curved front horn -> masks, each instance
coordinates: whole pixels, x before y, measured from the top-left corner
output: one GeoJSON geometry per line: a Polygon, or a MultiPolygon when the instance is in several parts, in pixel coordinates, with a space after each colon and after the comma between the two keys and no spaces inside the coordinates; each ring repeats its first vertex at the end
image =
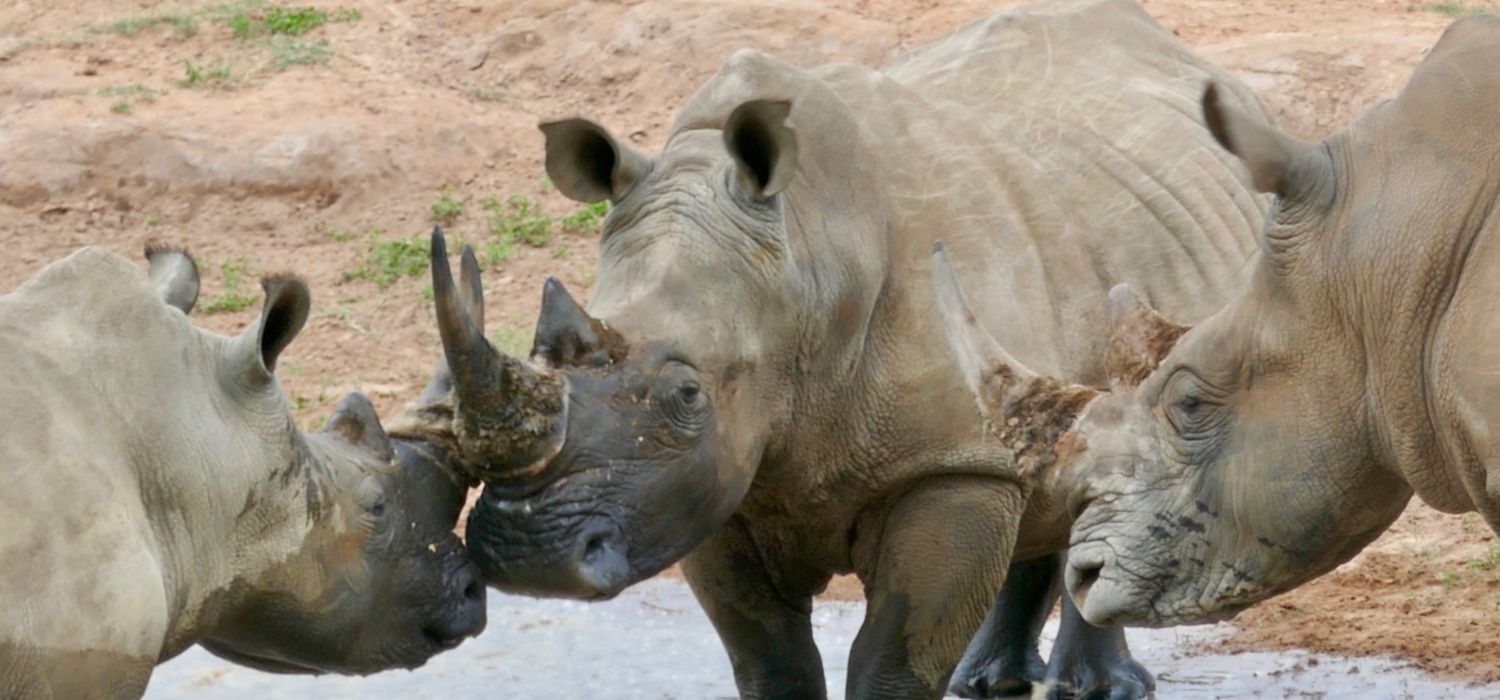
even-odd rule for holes
{"type": "Polygon", "coordinates": [[[483,303],[478,277],[478,265],[471,250],[466,250],[463,261],[464,294],[456,288],[447,258],[445,239],[439,226],[432,231],[432,279],[437,322],[453,387],[454,427],[464,462],[480,472],[474,475],[484,480],[521,478],[541,471],[563,445],[566,405],[561,376],[536,371],[527,364],[498,351],[484,336],[482,325],[483,303]]]}

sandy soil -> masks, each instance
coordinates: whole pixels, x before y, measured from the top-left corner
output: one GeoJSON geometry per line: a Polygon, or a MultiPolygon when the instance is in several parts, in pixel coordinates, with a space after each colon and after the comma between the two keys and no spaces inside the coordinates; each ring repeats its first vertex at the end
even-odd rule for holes
{"type": "MultiPolygon", "coordinates": [[[[805,65],[837,60],[872,64],[963,22],[1020,2],[904,0],[630,0],[603,2],[556,0],[313,0],[333,20],[300,36],[235,35],[233,17],[263,18],[264,1],[13,0],[0,6],[0,289],[6,291],[48,262],[88,243],[134,255],[152,237],[188,245],[207,274],[197,322],[225,333],[242,330],[258,310],[257,273],[289,270],[305,276],[315,293],[314,319],[282,362],[282,378],[304,424],[319,424],[343,392],[362,387],[388,415],[418,393],[439,352],[424,276],[375,259],[426,232],[441,199],[459,204],[447,219],[451,233],[493,251],[486,274],[491,330],[502,347],[527,349],[544,277],[556,276],[585,298],[597,259],[592,230],[564,231],[560,218],[578,210],[543,182],[538,120],[580,114],[597,119],[644,151],[659,148],[677,108],[734,48],[756,47],[805,65]],[[514,244],[502,260],[484,202],[531,197],[553,222],[546,242],[514,244]]],[[[1442,517],[1415,506],[1392,533],[1334,575],[1242,615],[1244,632],[1220,644],[1223,649],[1306,647],[1350,654],[1395,653],[1412,656],[1421,666],[1468,679],[1500,681],[1500,650],[1483,636],[1500,603],[1500,568],[1489,568],[1490,534],[1475,518],[1442,517]]],[[[1289,131],[1308,138],[1323,136],[1397,90],[1451,17],[1405,0],[1147,0],[1146,8],[1193,47],[1239,74],[1261,93],[1289,131]]],[[[857,597],[858,588],[842,580],[831,593],[857,597]]]]}

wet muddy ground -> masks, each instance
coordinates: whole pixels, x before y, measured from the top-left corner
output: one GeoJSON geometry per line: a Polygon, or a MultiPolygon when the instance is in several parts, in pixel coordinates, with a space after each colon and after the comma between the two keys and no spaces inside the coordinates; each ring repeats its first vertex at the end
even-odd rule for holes
{"type": "MultiPolygon", "coordinates": [[[[233,698],[334,700],[346,698],[503,698],[519,700],[555,698],[605,698],[613,700],[732,700],[736,695],[728,661],[711,627],[683,581],[656,578],[605,604],[491,595],[487,632],[415,672],[395,671],[364,678],[278,676],[236,667],[196,647],[158,670],[145,697],[149,700],[233,698]]],[[[1221,654],[1201,651],[1203,645],[1230,633],[1227,625],[1130,632],[1137,657],[1158,675],[1158,698],[1193,700],[1228,698],[1421,699],[1500,697],[1500,689],[1438,679],[1387,657],[1348,658],[1299,652],[1221,654]]],[[[815,633],[824,657],[831,699],[842,698],[847,654],[862,618],[862,603],[819,601],[814,614],[815,633]]],[[[1043,634],[1044,652],[1056,631],[1055,619],[1043,634]]]]}

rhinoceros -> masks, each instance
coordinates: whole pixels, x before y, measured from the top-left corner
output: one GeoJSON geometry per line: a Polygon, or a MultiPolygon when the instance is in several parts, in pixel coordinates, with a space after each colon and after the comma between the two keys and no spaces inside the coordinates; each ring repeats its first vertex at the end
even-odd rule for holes
{"type": "MultiPolygon", "coordinates": [[[[937,697],[1001,589],[1010,560],[1033,560],[1063,550],[1068,533],[1055,503],[1027,500],[1051,457],[988,436],[944,343],[928,282],[930,245],[941,237],[984,282],[983,317],[1028,363],[1079,382],[1103,382],[1102,300],[1113,284],[1130,281],[1186,319],[1207,315],[1237,290],[1264,208],[1241,165],[1213,145],[1195,107],[1202,83],[1216,79],[1247,112],[1261,113],[1254,95],[1191,53],[1131,1],[1074,0],[1041,5],[979,21],[897,58],[881,70],[843,64],[805,70],[753,51],[736,52],[681,112],[661,155],[642,156],[590,120],[545,123],[547,173],[562,193],[582,202],[610,201],[595,288],[585,311],[555,279],[547,282],[530,360],[500,355],[457,301],[441,254],[433,256],[437,318],[456,385],[454,431],[465,460],[487,484],[466,529],[471,556],[502,591],[604,599],[678,561],[725,644],[743,697],[824,697],[825,685],[809,618],[812,597],[836,574],[853,572],[865,583],[868,615],[850,657],[849,697],[937,697]]],[[[1054,566],[1046,561],[1015,576],[967,668],[987,686],[1040,676],[1034,638],[1054,600],[1054,566]]],[[[1076,658],[1054,653],[1055,680],[1141,695],[1152,680],[1128,655],[1120,630],[1091,631],[1072,614],[1066,623],[1076,658]]]]}
{"type": "Polygon", "coordinates": [[[185,252],[159,245],[149,249],[150,276],[122,257],[90,247],[48,266],[0,302],[0,578],[0,698],[125,698],[141,696],[155,665],[197,643],[225,659],[274,672],[362,674],[395,667],[413,668],[484,628],[484,586],[453,530],[466,492],[462,478],[444,471],[423,446],[390,441],[367,398],[355,392],[345,397],[322,430],[310,434],[297,428],[274,372],[278,359],[309,317],[309,291],[290,275],[264,279],[266,301],[258,321],[233,338],[202,331],[187,321],[198,292],[197,267],[185,252]]]}
{"type": "MultiPolygon", "coordinates": [[[[1500,138],[1500,16],[1461,19],[1448,29],[1399,94],[1319,144],[1304,143],[1247,117],[1210,87],[1201,104],[1216,140],[1247,163],[1259,189],[1275,194],[1249,286],[1221,310],[1191,328],[1176,324],[1122,288],[1113,293],[1123,321],[1113,340],[1139,371],[1124,374],[1114,390],[1091,398],[1056,445],[1069,456],[1059,488],[1076,515],[1065,577],[1068,589],[1087,620],[1102,624],[1174,625],[1216,621],[1320,575],[1355,555],[1400,515],[1413,494],[1444,513],[1477,511],[1500,533],[1500,306],[1500,138]]],[[[996,401],[1007,375],[1043,384],[1050,380],[988,338],[951,294],[943,313],[995,420],[1005,411],[996,401]]]]}

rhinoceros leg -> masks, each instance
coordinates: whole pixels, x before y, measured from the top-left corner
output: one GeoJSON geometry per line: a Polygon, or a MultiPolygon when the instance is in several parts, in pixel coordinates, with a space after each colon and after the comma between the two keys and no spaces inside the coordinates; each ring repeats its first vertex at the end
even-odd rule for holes
{"type": "Polygon", "coordinates": [[[866,618],[850,653],[847,697],[851,700],[941,698],[953,669],[1002,587],[1026,494],[1018,485],[987,478],[954,476],[928,479],[912,487],[889,508],[877,532],[856,537],[856,565],[867,589],[866,618]]]}
{"type": "Polygon", "coordinates": [[[1122,627],[1095,627],[1083,619],[1069,596],[1063,596],[1062,617],[1045,678],[1048,700],[1075,698],[1091,700],[1134,700],[1147,697],[1155,690],[1154,676],[1131,657],[1122,627]]]}
{"type": "Polygon", "coordinates": [[[812,606],[811,595],[792,598],[778,591],[767,572],[760,555],[741,518],[735,517],[723,528],[700,545],[682,562],[683,570],[694,593],[711,620],[729,656],[741,698],[750,699],[821,700],[827,697],[821,658],[813,640],[810,617],[812,606]]]}
{"type": "Polygon", "coordinates": [[[962,698],[999,698],[1029,695],[1033,684],[1042,682],[1048,666],[1039,654],[1038,643],[1041,630],[1060,593],[1060,555],[1049,555],[1012,564],[998,599],[962,659],[947,692],[962,698]]]}

